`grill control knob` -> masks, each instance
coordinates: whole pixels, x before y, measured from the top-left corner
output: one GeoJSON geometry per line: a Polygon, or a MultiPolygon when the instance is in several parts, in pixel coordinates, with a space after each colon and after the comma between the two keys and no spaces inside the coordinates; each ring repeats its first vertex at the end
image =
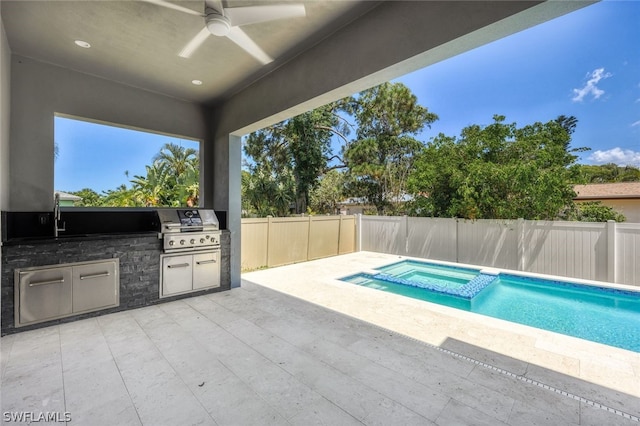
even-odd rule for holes
{"type": "Polygon", "coordinates": [[[191,245],[195,244],[195,239],[191,239],[190,242],[191,245]]]}
{"type": "Polygon", "coordinates": [[[205,239],[203,238],[201,238],[200,241],[201,244],[205,243],[205,239]]]}
{"type": "Polygon", "coordinates": [[[185,244],[185,240],[180,240],[180,245],[184,245],[185,244]]]}
{"type": "Polygon", "coordinates": [[[175,242],[174,240],[170,240],[168,244],[170,245],[168,246],[172,246],[176,243],[175,242]]]}

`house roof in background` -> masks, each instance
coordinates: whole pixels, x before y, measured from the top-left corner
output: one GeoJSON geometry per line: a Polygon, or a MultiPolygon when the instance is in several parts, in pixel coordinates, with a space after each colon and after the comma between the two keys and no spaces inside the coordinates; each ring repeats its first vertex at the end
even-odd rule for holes
{"type": "Polygon", "coordinates": [[[59,194],[61,202],[62,201],[79,201],[83,198],[72,194],[60,191],[55,191],[54,194],[59,194]]]}
{"type": "Polygon", "coordinates": [[[575,185],[573,190],[577,193],[576,200],[614,199],[621,199],[636,198],[640,199],[640,182],[620,182],[618,183],[590,184],[584,185],[575,185]]]}

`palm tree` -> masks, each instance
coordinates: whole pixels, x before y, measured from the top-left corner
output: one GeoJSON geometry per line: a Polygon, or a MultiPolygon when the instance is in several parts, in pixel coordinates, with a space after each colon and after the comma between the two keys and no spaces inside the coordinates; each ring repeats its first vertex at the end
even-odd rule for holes
{"type": "Polygon", "coordinates": [[[153,166],[147,166],[147,174],[146,179],[139,177],[133,183],[141,188],[146,188],[147,202],[159,205],[177,207],[190,205],[197,206],[199,197],[199,159],[197,150],[190,148],[185,148],[176,144],[166,143],[153,159],[153,166]]]}
{"type": "Polygon", "coordinates": [[[153,159],[154,163],[160,163],[168,168],[168,172],[178,176],[182,175],[189,170],[197,170],[199,165],[198,151],[192,148],[185,148],[179,145],[171,143],[166,143],[160,151],[153,159]]]}
{"type": "Polygon", "coordinates": [[[127,188],[126,185],[122,184],[117,189],[113,190],[108,190],[105,192],[103,204],[104,206],[119,207],[141,207],[142,205],[137,201],[133,190],[127,188]]]}
{"type": "Polygon", "coordinates": [[[133,190],[136,198],[145,206],[160,206],[164,205],[167,197],[167,174],[160,164],[155,163],[151,166],[145,166],[146,170],[146,176],[139,176],[137,175],[130,181],[133,185],[133,190]]]}

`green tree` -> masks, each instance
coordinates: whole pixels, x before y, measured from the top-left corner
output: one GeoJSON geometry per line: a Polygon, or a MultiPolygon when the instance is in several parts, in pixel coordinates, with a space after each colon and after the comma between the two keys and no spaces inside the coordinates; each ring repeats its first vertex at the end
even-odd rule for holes
{"type": "Polygon", "coordinates": [[[624,166],[622,173],[620,175],[619,182],[635,182],[640,181],[640,171],[637,167],[626,165],[628,166],[624,166]]]}
{"type": "Polygon", "coordinates": [[[354,115],[357,126],[357,137],[344,148],[344,160],[347,167],[348,187],[349,195],[365,198],[376,207],[378,214],[395,213],[406,194],[406,183],[414,162],[415,155],[423,148],[423,144],[414,137],[426,126],[438,119],[436,114],[429,112],[427,108],[418,104],[417,98],[407,87],[400,83],[385,83],[379,86],[363,91],[356,97],[349,100],[349,112],[354,115]]]}
{"type": "Polygon", "coordinates": [[[153,162],[161,165],[167,169],[166,172],[175,176],[182,176],[188,171],[197,168],[199,163],[198,158],[198,151],[192,148],[185,148],[179,145],[172,143],[166,143],[161,149],[153,158],[153,162]]]}
{"type": "Polygon", "coordinates": [[[139,207],[144,206],[138,202],[135,196],[135,191],[123,184],[113,190],[106,190],[103,199],[103,206],[116,207],[139,207]]]}
{"type": "Polygon", "coordinates": [[[575,203],[574,207],[567,215],[567,220],[581,221],[586,222],[605,222],[611,220],[618,222],[622,222],[626,221],[626,217],[622,214],[618,212],[612,207],[604,205],[599,201],[592,201],[590,202],[585,202],[575,203]]]}
{"type": "MultiPolygon", "coordinates": [[[[130,181],[132,189],[120,188],[112,194],[107,194],[107,199],[118,199],[116,195],[126,190],[126,196],[132,197],[128,203],[138,206],[165,206],[178,207],[198,204],[199,194],[199,162],[198,151],[191,148],[185,148],[176,144],[166,143],[153,158],[152,164],[145,166],[146,175],[135,175],[130,181]]],[[[120,199],[118,203],[124,203],[120,199]]]]}
{"type": "Polygon", "coordinates": [[[299,115],[290,119],[250,134],[245,141],[243,148],[249,160],[244,167],[253,178],[246,178],[247,188],[244,193],[252,198],[251,204],[255,206],[256,211],[276,211],[287,214],[291,206],[296,213],[305,213],[309,204],[309,194],[317,186],[319,177],[329,169],[328,162],[334,157],[331,150],[331,141],[333,136],[344,138],[349,129],[347,124],[338,113],[344,106],[344,101],[338,101],[299,115]],[[279,199],[279,205],[269,208],[265,207],[279,199]],[[265,191],[261,194],[251,188],[259,188],[265,191]]]}
{"type": "Polygon", "coordinates": [[[328,214],[337,214],[338,204],[344,199],[345,189],[345,174],[335,169],[329,171],[322,176],[319,183],[310,194],[310,204],[311,210],[317,213],[328,214]]]}
{"type": "Polygon", "coordinates": [[[577,157],[574,153],[586,150],[570,148],[571,133],[575,127],[575,119],[566,117],[544,123],[539,122],[519,128],[514,124],[504,124],[505,116],[494,116],[494,123],[485,127],[474,125],[464,128],[459,139],[439,134],[419,156],[409,180],[409,187],[414,197],[413,210],[416,214],[449,217],[458,217],[472,219],[490,218],[513,219],[517,218],[534,219],[556,219],[572,206],[574,196],[573,185],[580,171],[575,164],[577,157]]]}
{"type": "MultiPolygon", "coordinates": [[[[329,157],[331,156],[331,138],[337,132],[336,128],[343,123],[335,113],[338,103],[334,103],[297,116],[287,122],[285,133],[289,142],[289,148],[293,165],[292,169],[296,185],[296,213],[306,212],[309,202],[309,194],[317,185],[320,175],[326,170],[329,157]]],[[[341,129],[340,135],[346,130],[341,129]]]]}
{"type": "Polygon", "coordinates": [[[84,188],[78,191],[70,192],[72,194],[78,196],[82,198],[82,200],[74,202],[74,206],[79,207],[93,207],[102,206],[103,202],[102,198],[98,193],[93,190],[89,188],[84,188]]]}
{"type": "Polygon", "coordinates": [[[245,210],[245,215],[256,215],[260,217],[271,216],[275,216],[280,217],[289,215],[290,211],[295,195],[294,181],[289,169],[275,174],[270,168],[269,162],[258,167],[254,167],[250,172],[246,171],[242,175],[242,194],[243,198],[242,202],[245,210]]]}
{"type": "Polygon", "coordinates": [[[251,182],[252,175],[246,170],[241,170],[241,213],[242,217],[251,217],[257,215],[249,197],[249,187],[251,182]]]}
{"type": "Polygon", "coordinates": [[[580,165],[580,179],[577,183],[604,183],[627,182],[633,182],[640,181],[640,169],[632,166],[619,166],[613,163],[610,163],[602,165],[580,165]]]}
{"type": "Polygon", "coordinates": [[[197,150],[190,148],[185,148],[177,144],[169,143],[164,145],[157,155],[153,158],[153,165],[158,174],[156,181],[163,186],[163,190],[156,191],[162,196],[162,205],[176,207],[190,205],[188,204],[197,205],[199,198],[199,159],[197,150]]]}
{"type": "Polygon", "coordinates": [[[252,133],[246,140],[243,148],[247,156],[251,159],[252,163],[245,162],[247,174],[243,175],[242,186],[242,192],[251,207],[251,212],[261,217],[270,216],[288,216],[291,204],[295,198],[295,183],[293,179],[290,153],[287,145],[278,134],[282,127],[278,125],[252,133]]]}
{"type": "Polygon", "coordinates": [[[162,165],[157,162],[152,165],[145,166],[146,171],[146,175],[142,176],[137,175],[130,181],[133,185],[134,198],[141,204],[145,206],[163,206],[168,202],[167,197],[168,188],[167,183],[168,177],[167,168],[162,167],[162,165]]]}

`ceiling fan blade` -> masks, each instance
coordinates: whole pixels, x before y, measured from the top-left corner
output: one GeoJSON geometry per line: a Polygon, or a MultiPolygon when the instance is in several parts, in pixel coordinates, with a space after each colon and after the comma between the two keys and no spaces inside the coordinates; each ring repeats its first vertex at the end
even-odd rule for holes
{"type": "Polygon", "coordinates": [[[224,9],[224,14],[230,21],[232,26],[237,26],[283,19],[302,17],[307,16],[304,4],[284,4],[282,5],[248,6],[244,7],[228,8],[224,9]]]}
{"type": "Polygon", "coordinates": [[[180,52],[179,56],[183,58],[189,58],[194,52],[211,34],[207,28],[208,27],[204,27],[199,33],[194,36],[180,52]]]}
{"type": "Polygon", "coordinates": [[[223,14],[223,10],[222,1],[220,0],[205,0],[204,3],[205,5],[205,9],[208,8],[212,9],[217,12],[221,14],[223,14]]]}
{"type": "Polygon", "coordinates": [[[232,27],[227,35],[228,38],[246,51],[259,61],[265,65],[273,61],[265,52],[238,27],[232,27]]]}
{"type": "Polygon", "coordinates": [[[186,7],[175,4],[165,0],[141,0],[143,1],[167,8],[171,9],[196,16],[204,17],[204,14],[193,10],[186,7]]]}

